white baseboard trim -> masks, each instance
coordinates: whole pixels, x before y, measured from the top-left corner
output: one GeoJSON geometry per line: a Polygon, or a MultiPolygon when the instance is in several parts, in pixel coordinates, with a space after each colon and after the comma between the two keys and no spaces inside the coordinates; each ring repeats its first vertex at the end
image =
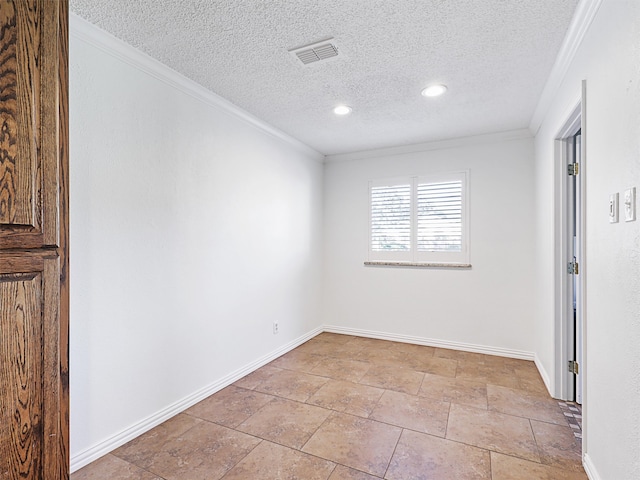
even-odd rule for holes
{"type": "MultiPolygon", "coordinates": [[[[72,473],[130,441],[238,380],[321,333],[326,332],[378,339],[457,350],[534,361],[548,388],[548,376],[535,354],[531,352],[479,345],[367,330],[327,325],[314,329],[264,356],[227,375],[138,422],[131,426],[72,456],[70,463],[70,469],[72,473]]],[[[600,479],[595,475],[591,480],[600,479]]]]}
{"type": "Polygon", "coordinates": [[[550,378],[540,359],[536,353],[534,357],[534,362],[538,370],[547,389],[551,396],[553,396],[551,387],[550,378]]]}
{"type": "Polygon", "coordinates": [[[584,453],[583,462],[583,466],[587,475],[590,480],[601,480],[602,477],[598,474],[596,469],[589,455],[584,453]]]}
{"type": "Polygon", "coordinates": [[[324,330],[320,326],[275,350],[191,394],[138,422],[131,426],[76,454],[71,456],[70,463],[71,474],[76,471],[137,437],[142,434],[185,410],[236,381],[284,354],[319,334],[324,330]]]}
{"type": "Polygon", "coordinates": [[[405,335],[383,332],[349,328],[329,325],[325,325],[322,331],[333,333],[343,334],[371,338],[407,343],[478,353],[534,361],[536,355],[532,352],[509,349],[450,341],[434,339],[405,335]]]}

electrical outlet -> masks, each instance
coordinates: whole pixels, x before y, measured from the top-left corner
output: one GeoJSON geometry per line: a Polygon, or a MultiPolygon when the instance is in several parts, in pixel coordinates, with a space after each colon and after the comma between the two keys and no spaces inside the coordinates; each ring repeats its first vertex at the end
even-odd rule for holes
{"type": "Polygon", "coordinates": [[[278,334],[279,330],[279,323],[276,321],[274,321],[273,324],[273,334],[278,334]]]}

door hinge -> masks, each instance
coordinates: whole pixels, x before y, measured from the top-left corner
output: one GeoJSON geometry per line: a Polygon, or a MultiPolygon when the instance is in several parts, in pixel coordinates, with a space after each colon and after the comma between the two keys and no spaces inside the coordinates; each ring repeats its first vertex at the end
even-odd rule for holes
{"type": "Polygon", "coordinates": [[[578,262],[573,261],[568,263],[567,268],[567,273],[569,274],[578,275],[579,273],[579,266],[578,262]]]}
{"type": "Polygon", "coordinates": [[[574,374],[577,375],[579,374],[579,364],[575,361],[571,360],[569,361],[568,362],[568,370],[569,372],[574,374]]]}
{"type": "Polygon", "coordinates": [[[571,163],[569,164],[568,165],[568,175],[570,176],[574,176],[578,175],[579,171],[579,164],[577,163],[571,163]]]}

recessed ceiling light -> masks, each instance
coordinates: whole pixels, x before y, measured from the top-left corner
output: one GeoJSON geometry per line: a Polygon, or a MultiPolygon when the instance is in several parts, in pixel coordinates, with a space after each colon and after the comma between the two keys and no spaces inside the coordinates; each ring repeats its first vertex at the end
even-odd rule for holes
{"type": "Polygon", "coordinates": [[[422,95],[426,97],[434,97],[439,96],[446,92],[447,88],[445,85],[441,84],[435,84],[430,86],[429,86],[422,90],[422,95]]]}
{"type": "Polygon", "coordinates": [[[334,108],[333,112],[337,115],[346,115],[352,112],[352,108],[348,106],[344,105],[339,105],[334,108]]]}

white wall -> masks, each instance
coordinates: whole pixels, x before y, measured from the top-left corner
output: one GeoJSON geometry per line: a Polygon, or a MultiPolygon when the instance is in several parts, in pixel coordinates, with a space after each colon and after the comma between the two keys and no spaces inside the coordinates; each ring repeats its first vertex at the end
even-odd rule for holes
{"type": "Polygon", "coordinates": [[[553,306],[553,216],[554,212],[553,141],[571,106],[579,96],[581,79],[587,80],[586,117],[586,313],[586,344],[585,438],[586,463],[592,478],[623,480],[640,479],[640,222],[608,224],[608,195],[633,186],[640,188],[640,40],[640,3],[636,0],[604,0],[536,137],[536,178],[539,278],[539,308],[536,314],[537,333],[536,348],[545,367],[552,373],[554,361],[553,306]]]}
{"type": "Polygon", "coordinates": [[[640,479],[640,236],[640,221],[609,225],[606,216],[608,195],[640,184],[640,4],[635,0],[605,0],[535,138],[535,163],[531,139],[476,139],[431,146],[419,152],[377,151],[357,159],[333,158],[323,169],[313,155],[214,106],[207,105],[72,35],[70,62],[72,302],[71,333],[71,433],[73,458],[255,361],[289,344],[322,324],[472,345],[513,352],[536,352],[555,385],[554,358],[554,178],[553,139],[580,95],[580,80],[587,78],[587,346],[585,443],[587,466],[594,479],[640,479]],[[470,169],[471,271],[364,268],[367,248],[367,181],[371,178],[470,169]],[[274,318],[282,324],[278,337],[271,333],[274,318]],[[322,283],[323,242],[325,263],[322,283]]]}
{"type": "Polygon", "coordinates": [[[533,138],[518,133],[426,145],[424,150],[402,153],[395,151],[375,151],[355,156],[328,157],[325,172],[324,202],[325,244],[324,323],[348,328],[410,336],[419,339],[460,343],[516,353],[534,352],[532,315],[533,257],[533,138]],[[368,181],[374,179],[462,170],[469,170],[470,242],[471,270],[382,267],[366,267],[368,228],[368,181]]]}
{"type": "Polygon", "coordinates": [[[107,448],[121,432],[320,327],[322,212],[322,157],[271,134],[221,108],[205,103],[72,35],[70,49],[71,253],[71,462],[106,442],[107,448]],[[280,334],[272,334],[272,321],[280,321],[280,334]]]}

